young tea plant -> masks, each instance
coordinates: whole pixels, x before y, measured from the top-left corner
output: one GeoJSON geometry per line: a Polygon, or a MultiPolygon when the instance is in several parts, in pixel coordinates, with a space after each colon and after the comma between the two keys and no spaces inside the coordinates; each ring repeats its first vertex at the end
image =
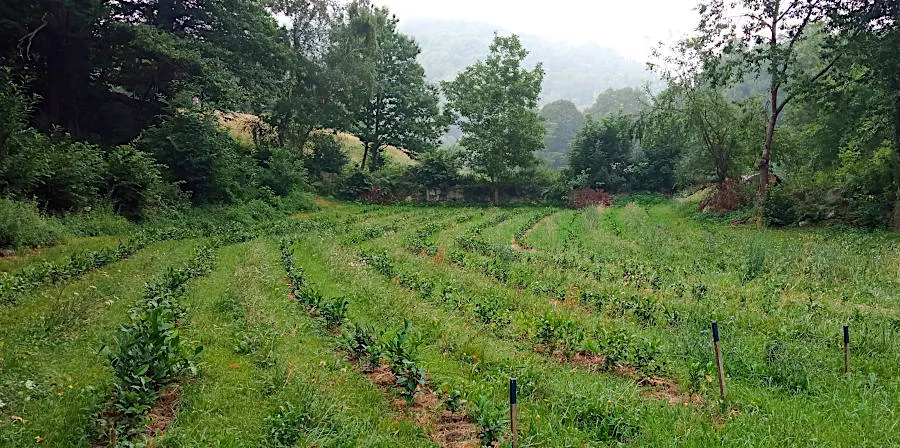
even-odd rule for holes
{"type": "Polygon", "coordinates": [[[489,447],[501,442],[504,434],[507,422],[504,417],[505,413],[500,409],[492,405],[486,396],[480,395],[476,402],[473,411],[473,415],[480,428],[478,438],[481,445],[489,447]]]}

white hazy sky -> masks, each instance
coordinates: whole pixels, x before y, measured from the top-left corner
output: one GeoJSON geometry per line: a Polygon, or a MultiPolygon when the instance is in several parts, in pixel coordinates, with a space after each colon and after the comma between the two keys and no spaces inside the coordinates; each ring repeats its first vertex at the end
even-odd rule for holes
{"type": "Polygon", "coordinates": [[[578,43],[592,42],[619,51],[622,55],[640,62],[647,61],[651,49],[660,41],[670,42],[691,31],[696,23],[695,0],[556,0],[547,1],[520,0],[374,0],[375,4],[386,6],[400,19],[402,28],[403,19],[459,19],[487,23],[518,34],[531,34],[578,43]]]}

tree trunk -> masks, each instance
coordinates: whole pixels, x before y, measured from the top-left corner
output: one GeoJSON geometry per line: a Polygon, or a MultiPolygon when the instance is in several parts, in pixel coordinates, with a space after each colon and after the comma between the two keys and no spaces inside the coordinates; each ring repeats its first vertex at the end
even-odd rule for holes
{"type": "Polygon", "coordinates": [[[770,88],[770,106],[771,114],[767,126],[765,141],[763,150],[759,165],[759,188],[757,202],[757,217],[761,217],[768,193],[768,187],[770,171],[771,150],[776,126],[779,113],[778,96],[778,83],[773,79],[770,88]]]}
{"type": "Polygon", "coordinates": [[[366,162],[369,151],[369,145],[371,145],[368,142],[364,143],[364,154],[361,162],[360,169],[362,171],[365,167],[366,162]]]}
{"type": "Polygon", "coordinates": [[[893,229],[900,230],[900,94],[895,94],[894,115],[894,150],[895,154],[894,177],[895,196],[890,224],[893,229]]]}
{"type": "Polygon", "coordinates": [[[499,182],[495,179],[493,182],[493,188],[494,204],[496,205],[500,205],[499,190],[499,182]]]}

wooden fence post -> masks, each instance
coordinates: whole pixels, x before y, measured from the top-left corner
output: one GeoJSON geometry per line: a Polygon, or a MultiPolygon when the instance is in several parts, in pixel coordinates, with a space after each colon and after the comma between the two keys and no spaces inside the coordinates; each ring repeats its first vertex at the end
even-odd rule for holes
{"type": "Polygon", "coordinates": [[[510,378],[510,419],[512,442],[512,447],[518,447],[518,418],[517,395],[517,378],[510,378]]]}
{"type": "Polygon", "coordinates": [[[715,354],[718,372],[719,389],[720,389],[721,398],[724,402],[726,398],[726,390],[724,369],[720,345],[719,338],[718,326],[717,322],[712,322],[712,328],[715,354]]]}
{"type": "Polygon", "coordinates": [[[849,355],[850,349],[849,345],[850,341],[849,336],[849,326],[844,324],[843,329],[843,337],[844,359],[844,372],[848,373],[850,368],[849,363],[849,355]]]}

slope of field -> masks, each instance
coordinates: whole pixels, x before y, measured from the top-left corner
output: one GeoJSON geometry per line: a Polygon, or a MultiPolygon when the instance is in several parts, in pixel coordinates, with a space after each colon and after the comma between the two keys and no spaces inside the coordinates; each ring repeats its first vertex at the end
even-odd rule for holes
{"type": "MultiPolygon", "coordinates": [[[[185,313],[176,323],[189,345],[205,347],[195,377],[175,379],[152,411],[141,439],[159,447],[228,446],[477,446],[481,440],[508,440],[507,387],[509,377],[518,377],[521,446],[890,446],[899,444],[897,410],[900,400],[900,237],[895,234],[828,230],[774,231],[693,221],[675,203],[578,210],[546,208],[371,206],[340,204],[284,221],[250,239],[216,248],[212,270],[188,282],[181,302],[185,313]],[[709,323],[719,321],[728,387],[727,401],[719,400],[709,323]],[[851,327],[851,372],[844,375],[840,327],[851,327]]],[[[102,439],[95,422],[110,398],[113,372],[102,352],[141,294],[143,283],[189,258],[202,239],[159,242],[80,278],[39,288],[0,308],[0,446],[87,446],[102,439]]]]}

